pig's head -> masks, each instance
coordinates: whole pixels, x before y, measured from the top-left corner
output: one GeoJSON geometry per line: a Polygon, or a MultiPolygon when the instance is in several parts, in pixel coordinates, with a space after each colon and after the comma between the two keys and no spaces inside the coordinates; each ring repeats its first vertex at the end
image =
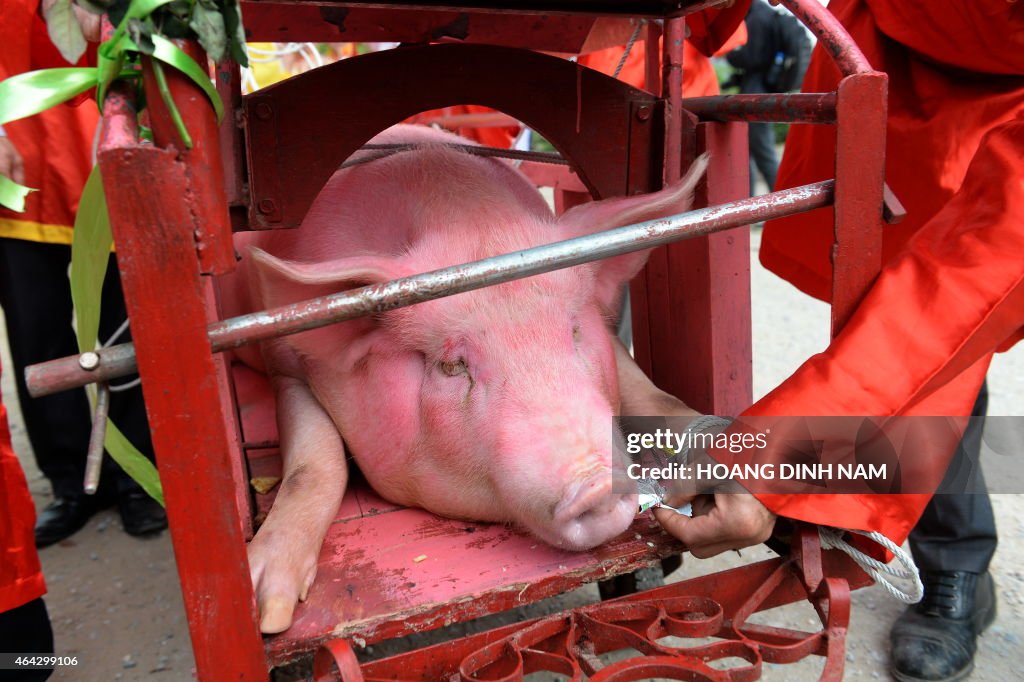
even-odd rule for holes
{"type": "MultiPolygon", "coordinates": [[[[417,505],[445,516],[518,523],[552,545],[573,549],[591,548],[626,530],[636,513],[636,495],[612,493],[613,421],[618,408],[618,385],[610,327],[618,311],[624,285],[642,268],[648,253],[639,252],[445,298],[292,337],[316,397],[334,419],[366,477],[378,492],[398,503],[417,505]]],[[[324,263],[294,264],[254,251],[265,304],[276,305],[658,217],[686,211],[704,167],[703,159],[681,184],[653,195],[606,200],[581,206],[543,224],[527,218],[481,236],[430,234],[398,257],[355,256],[324,263]]]]}

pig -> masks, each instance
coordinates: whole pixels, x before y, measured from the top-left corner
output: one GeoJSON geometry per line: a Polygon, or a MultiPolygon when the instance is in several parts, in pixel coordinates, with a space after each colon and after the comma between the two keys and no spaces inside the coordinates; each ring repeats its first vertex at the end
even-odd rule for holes
{"type": "MultiPolygon", "coordinates": [[[[611,325],[619,308],[623,287],[644,265],[646,251],[561,270],[269,341],[240,352],[241,360],[267,374],[275,395],[284,473],[274,506],[247,549],[264,634],[288,629],[298,600],[304,600],[315,576],[319,551],[346,489],[348,452],[376,492],[393,503],[423,508],[444,517],[518,525],[551,545],[572,550],[590,549],[625,531],[636,514],[636,495],[612,493],[612,424],[619,402],[611,325]]],[[[536,188],[509,162],[454,150],[468,140],[420,126],[396,126],[375,137],[373,143],[413,144],[417,147],[336,171],[297,229],[238,235],[236,244],[244,257],[224,299],[227,314],[242,314],[686,211],[707,160],[698,160],[680,183],[651,195],[609,199],[578,206],[556,218],[536,188]]]]}

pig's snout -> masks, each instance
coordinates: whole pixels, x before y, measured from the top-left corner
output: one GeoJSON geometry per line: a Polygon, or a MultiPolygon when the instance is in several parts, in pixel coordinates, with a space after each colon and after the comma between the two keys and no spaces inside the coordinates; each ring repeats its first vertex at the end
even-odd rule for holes
{"type": "Polygon", "coordinates": [[[558,538],[557,545],[576,550],[584,550],[598,545],[625,531],[635,517],[638,497],[634,494],[622,494],[613,492],[611,471],[607,470],[572,482],[565,489],[562,499],[553,509],[553,530],[558,538]]]}

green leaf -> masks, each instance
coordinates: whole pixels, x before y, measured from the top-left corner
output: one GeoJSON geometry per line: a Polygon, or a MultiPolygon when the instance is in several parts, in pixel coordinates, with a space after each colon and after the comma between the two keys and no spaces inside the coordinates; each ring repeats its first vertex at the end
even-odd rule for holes
{"type": "Polygon", "coordinates": [[[245,48],[246,37],[242,20],[241,10],[237,0],[221,0],[226,33],[228,37],[230,55],[235,62],[242,66],[249,66],[248,58],[245,48]]]}
{"type": "Polygon", "coordinates": [[[142,489],[161,505],[165,507],[165,502],[160,479],[156,467],[136,448],[130,442],[112,421],[108,419],[104,444],[107,451],[117,464],[133,479],[139,484],[142,489]]]}
{"type": "Polygon", "coordinates": [[[100,293],[110,257],[112,237],[99,167],[95,166],[87,180],[80,199],[72,239],[72,259],[70,271],[70,281],[76,324],[79,352],[94,351],[97,343],[100,314],[100,293]]]}
{"type": "Polygon", "coordinates": [[[98,72],[95,68],[73,67],[64,67],[27,72],[6,79],[0,82],[0,125],[41,112],[76,96],[96,85],[98,72]]]}
{"type": "Polygon", "coordinates": [[[210,58],[217,62],[222,62],[227,52],[228,37],[225,28],[225,21],[219,9],[213,0],[198,0],[193,7],[189,26],[196,34],[200,43],[210,58]]]}
{"type": "MultiPolygon", "coordinates": [[[[91,171],[81,197],[73,234],[70,282],[76,320],[77,341],[80,352],[96,349],[101,310],[100,305],[103,283],[110,258],[112,237],[99,167],[91,171]]],[[[104,445],[107,451],[119,466],[159,503],[164,504],[162,488],[156,468],[123,434],[108,418],[104,445]]],[[[95,405],[95,387],[90,385],[88,393],[91,404],[95,405]]]]}
{"type": "Polygon", "coordinates": [[[151,22],[132,18],[127,20],[127,32],[138,51],[143,54],[152,55],[155,49],[152,38],[153,30],[151,22]]]}
{"type": "Polygon", "coordinates": [[[44,17],[50,39],[65,60],[72,64],[76,64],[86,50],[86,42],[79,23],[74,12],[72,0],[57,0],[51,5],[43,4],[44,17]]]}
{"type": "Polygon", "coordinates": [[[107,13],[111,5],[113,4],[111,0],[75,0],[76,4],[92,14],[97,15],[103,15],[107,13]]]}
{"type": "Polygon", "coordinates": [[[132,0],[125,15],[125,19],[117,26],[109,42],[116,44],[122,37],[127,27],[127,20],[134,19],[142,19],[149,16],[154,10],[173,1],[171,0],[132,0]]]}
{"type": "Polygon", "coordinates": [[[214,108],[218,122],[223,118],[223,104],[205,68],[201,67],[188,55],[167,39],[155,34],[153,38],[155,47],[154,57],[176,68],[185,74],[204,90],[214,108]]]}
{"type": "Polygon", "coordinates": [[[3,175],[0,175],[0,205],[16,212],[25,212],[24,199],[29,193],[37,190],[23,186],[17,183],[3,175]]]}

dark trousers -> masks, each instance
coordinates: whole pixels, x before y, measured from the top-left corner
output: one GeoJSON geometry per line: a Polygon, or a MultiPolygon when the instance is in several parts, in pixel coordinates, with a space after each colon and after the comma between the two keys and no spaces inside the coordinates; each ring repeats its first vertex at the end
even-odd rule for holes
{"type": "MultiPolygon", "coordinates": [[[[38,398],[29,397],[24,378],[24,368],[29,365],[77,353],[78,349],[71,323],[73,314],[68,276],[70,246],[1,238],[0,243],[0,305],[5,313],[15,379],[25,425],[39,468],[50,481],[56,498],[82,494],[85,458],[91,427],[90,407],[84,390],[76,389],[38,398]]],[[[110,417],[140,451],[152,460],[153,453],[141,390],[137,387],[111,396],[110,417]]],[[[102,292],[102,309],[99,335],[101,342],[110,337],[127,317],[116,265],[112,257],[102,292]]],[[[137,488],[136,484],[106,455],[99,495],[106,499],[137,488]]],[[[130,341],[130,333],[126,332],[118,342],[130,341]]]]}
{"type": "Polygon", "coordinates": [[[755,169],[763,176],[769,192],[774,190],[779,163],[775,147],[775,131],[773,123],[750,122],[748,126],[748,137],[750,164],[750,194],[754,196],[755,176],[755,169]]]}
{"type": "MultiPolygon", "coordinates": [[[[986,572],[997,545],[996,528],[991,504],[979,467],[970,479],[967,492],[946,493],[940,492],[934,496],[909,537],[911,549],[916,563],[922,571],[958,571],[981,573],[986,572]]],[[[983,385],[972,413],[977,418],[971,420],[947,473],[943,487],[950,487],[957,472],[962,472],[979,464],[984,419],[987,409],[987,388],[983,385]]]]}
{"type": "MultiPolygon", "coordinates": [[[[0,613],[0,653],[33,654],[54,654],[54,647],[52,628],[45,604],[42,598],[38,598],[17,608],[0,613]]],[[[43,682],[51,676],[52,670],[0,670],[0,682],[43,682]]]]}

